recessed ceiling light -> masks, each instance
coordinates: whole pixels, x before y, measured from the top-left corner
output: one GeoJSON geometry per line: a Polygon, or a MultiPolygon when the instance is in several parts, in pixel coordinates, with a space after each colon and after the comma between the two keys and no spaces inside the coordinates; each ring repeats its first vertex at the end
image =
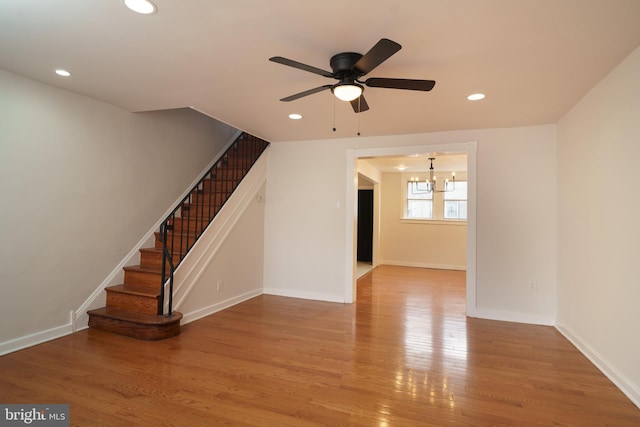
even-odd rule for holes
{"type": "Polygon", "coordinates": [[[398,166],[395,168],[400,171],[403,171],[407,169],[406,166],[402,165],[398,166]]]}
{"type": "Polygon", "coordinates": [[[297,113],[293,113],[288,115],[289,118],[294,120],[298,120],[302,119],[302,115],[297,113]]]}
{"type": "Polygon", "coordinates": [[[479,93],[475,93],[477,94],[472,94],[467,97],[467,99],[472,101],[481,100],[485,98],[485,94],[479,93]]]}
{"type": "Polygon", "coordinates": [[[126,7],[135,12],[142,14],[153,14],[157,12],[157,8],[155,4],[148,0],[122,0],[126,7]]]}
{"type": "Polygon", "coordinates": [[[67,77],[71,76],[71,74],[69,71],[62,69],[57,69],[56,68],[55,73],[60,76],[67,77]]]}

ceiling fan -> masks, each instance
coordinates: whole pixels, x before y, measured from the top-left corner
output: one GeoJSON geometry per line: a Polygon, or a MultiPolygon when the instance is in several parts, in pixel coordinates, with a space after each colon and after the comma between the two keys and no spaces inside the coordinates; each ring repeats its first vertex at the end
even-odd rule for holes
{"type": "Polygon", "coordinates": [[[359,80],[401,49],[401,45],[391,40],[382,38],[364,55],[352,52],[337,53],[330,60],[331,72],[282,57],[278,56],[268,58],[271,61],[340,81],[338,83],[325,85],[304,91],[281,99],[280,101],[288,102],[329,89],[339,99],[350,102],[356,113],[367,111],[369,107],[363,95],[364,86],[397,89],[429,91],[434,87],[436,81],[430,80],[402,79],[394,78],[369,78],[363,81],[359,80]]]}

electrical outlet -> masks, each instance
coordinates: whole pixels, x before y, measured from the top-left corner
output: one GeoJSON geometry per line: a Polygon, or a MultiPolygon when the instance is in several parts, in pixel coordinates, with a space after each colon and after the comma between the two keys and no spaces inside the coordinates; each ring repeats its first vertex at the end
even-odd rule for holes
{"type": "Polygon", "coordinates": [[[217,292],[218,292],[222,291],[223,287],[223,282],[222,280],[218,280],[217,283],[217,292]]]}
{"type": "Polygon", "coordinates": [[[537,286],[535,282],[531,281],[528,285],[528,290],[531,291],[537,291],[537,286]]]}

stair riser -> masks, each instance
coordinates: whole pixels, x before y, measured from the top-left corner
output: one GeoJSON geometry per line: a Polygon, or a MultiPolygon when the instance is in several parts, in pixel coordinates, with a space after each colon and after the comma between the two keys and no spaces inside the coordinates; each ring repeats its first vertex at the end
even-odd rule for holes
{"type": "Polygon", "coordinates": [[[210,181],[208,180],[203,183],[202,189],[207,193],[210,192],[214,192],[221,193],[227,190],[234,188],[239,181],[237,180],[230,180],[224,181],[220,180],[210,181]]]}
{"type": "Polygon", "coordinates": [[[186,219],[190,217],[193,222],[193,214],[195,213],[199,219],[204,216],[204,218],[209,218],[218,210],[219,210],[224,203],[229,197],[229,195],[220,194],[216,195],[200,194],[191,197],[190,203],[188,204],[190,212],[185,211],[181,213],[182,217],[186,219]],[[196,208],[196,211],[192,210],[196,208]]]}
{"type": "Polygon", "coordinates": [[[218,213],[224,204],[222,200],[214,204],[210,204],[206,200],[203,204],[201,200],[198,200],[191,204],[186,205],[185,209],[180,213],[182,220],[181,222],[192,224],[203,222],[207,222],[218,213]],[[194,203],[198,201],[198,204],[194,203]]]}
{"type": "Polygon", "coordinates": [[[177,336],[180,332],[180,321],[165,325],[147,325],[102,317],[89,315],[89,327],[94,329],[126,336],[142,340],[159,340],[177,336]]]}
{"type": "Polygon", "coordinates": [[[254,160],[250,159],[251,158],[244,159],[240,157],[232,157],[218,165],[217,169],[214,169],[214,171],[240,170],[243,171],[247,170],[249,164],[253,163],[254,160]]]}
{"type": "MultiPolygon", "coordinates": [[[[188,218],[176,218],[176,220],[169,223],[173,226],[173,231],[179,233],[186,229],[192,233],[196,231],[200,231],[208,225],[209,221],[201,221],[199,218],[197,221],[194,219],[189,220],[188,218]]],[[[207,213],[205,210],[205,214],[207,213]]]]}
{"type": "MultiPolygon", "coordinates": [[[[187,236],[182,234],[177,234],[173,238],[172,240],[170,234],[167,239],[167,248],[171,251],[178,253],[180,250],[183,254],[186,252],[187,244],[189,248],[193,246],[195,239],[195,235],[191,235],[187,236]]],[[[159,249],[163,249],[163,244],[158,237],[158,233],[156,233],[155,248],[159,249]]]]}
{"type": "Polygon", "coordinates": [[[240,149],[227,153],[225,160],[228,161],[241,161],[248,162],[244,164],[251,164],[251,162],[255,161],[257,153],[254,152],[245,148],[244,149],[240,149]]]}
{"type": "Polygon", "coordinates": [[[247,167],[255,161],[256,157],[255,153],[247,152],[249,151],[241,151],[229,152],[225,157],[221,159],[219,163],[225,166],[232,165],[243,166],[247,167]]]}
{"type": "MultiPolygon", "coordinates": [[[[180,245],[180,241],[181,240],[177,239],[173,242],[169,241],[167,245],[168,250],[176,253],[181,252],[183,256],[186,255],[187,249],[191,249],[194,244],[193,238],[188,241],[189,245],[187,248],[186,240],[183,240],[181,247],[180,245]]],[[[161,249],[162,247],[162,243],[157,241],[156,242],[156,248],[161,249]]]]}
{"type": "Polygon", "coordinates": [[[216,171],[211,175],[207,175],[205,181],[204,179],[203,184],[207,189],[209,186],[220,185],[224,185],[229,186],[233,181],[238,182],[240,181],[237,176],[237,174],[233,174],[221,171],[216,171]]]}
{"type": "Polygon", "coordinates": [[[245,170],[240,163],[237,165],[231,164],[215,169],[213,171],[216,176],[223,179],[227,180],[231,178],[240,180],[245,173],[245,170]]]}
{"type": "Polygon", "coordinates": [[[224,203],[221,201],[215,204],[209,204],[208,202],[202,203],[198,205],[194,204],[184,204],[180,214],[184,221],[189,221],[192,223],[197,220],[198,222],[202,221],[206,221],[213,216],[220,210],[224,203]]]}
{"type": "MultiPolygon", "coordinates": [[[[140,253],[140,265],[144,267],[160,268],[162,264],[162,252],[147,252],[145,251],[140,253]]],[[[174,265],[177,264],[178,259],[178,254],[173,254],[174,265]]],[[[168,270],[169,267],[169,263],[170,262],[166,261],[165,265],[168,270]]]]}
{"type": "Polygon", "coordinates": [[[160,314],[161,306],[159,297],[147,297],[117,292],[109,292],[107,289],[107,298],[106,303],[107,307],[118,308],[140,313],[156,315],[156,314],[160,314]]]}
{"type": "Polygon", "coordinates": [[[208,192],[206,189],[202,192],[193,192],[191,195],[190,204],[196,204],[196,200],[203,200],[207,202],[211,202],[215,201],[218,205],[222,201],[227,199],[231,194],[233,189],[229,188],[227,192],[208,192]]]}
{"type": "Polygon", "coordinates": [[[135,285],[144,286],[153,289],[159,289],[161,282],[161,274],[143,271],[137,271],[125,270],[124,284],[131,285],[135,285]]]}

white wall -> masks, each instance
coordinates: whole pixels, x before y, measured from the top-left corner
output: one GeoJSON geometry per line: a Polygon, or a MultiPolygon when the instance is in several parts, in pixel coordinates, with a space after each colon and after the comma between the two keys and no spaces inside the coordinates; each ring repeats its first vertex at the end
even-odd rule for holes
{"type": "Polygon", "coordinates": [[[478,288],[477,302],[479,314],[488,317],[505,320],[518,320],[532,323],[555,324],[556,303],[557,253],[556,243],[557,221],[557,208],[556,187],[557,183],[556,140],[556,126],[542,126],[533,128],[511,129],[502,129],[490,143],[483,144],[479,138],[478,159],[478,198],[477,202],[478,244],[477,250],[478,288]],[[529,291],[529,285],[533,281],[537,291],[529,291]]]}
{"type": "MultiPolygon", "coordinates": [[[[400,265],[416,267],[466,270],[466,222],[446,221],[418,221],[402,220],[404,201],[403,183],[405,182],[401,173],[383,173],[382,178],[381,192],[382,196],[381,211],[381,264],[400,265]]],[[[443,176],[447,174],[440,172],[443,176]]]]}
{"type": "Polygon", "coordinates": [[[345,194],[344,188],[346,160],[344,143],[340,141],[276,142],[270,148],[267,178],[265,222],[265,276],[264,281],[265,293],[331,301],[343,301],[345,268],[344,263],[345,246],[344,242],[345,194]]]}
{"type": "MultiPolygon", "coordinates": [[[[209,249],[205,255],[214,256],[203,270],[198,273],[197,284],[185,299],[184,303],[175,307],[184,314],[183,323],[187,323],[218,311],[263,293],[264,228],[264,183],[256,191],[246,194],[249,201],[243,211],[235,212],[229,217],[229,222],[234,222],[232,229],[224,239],[222,245],[213,252],[209,249]]],[[[214,223],[207,231],[198,244],[207,242],[208,234],[214,223]]],[[[230,200],[223,209],[229,208],[234,200],[230,200]]]]}
{"type": "Polygon", "coordinates": [[[269,160],[265,222],[265,292],[335,301],[345,301],[344,282],[350,279],[345,267],[346,248],[346,201],[354,196],[346,194],[347,171],[346,152],[350,149],[396,147],[477,141],[477,312],[480,316],[508,320],[553,324],[555,320],[556,301],[556,130],[554,125],[532,127],[460,131],[387,137],[363,137],[332,140],[273,143],[269,160]],[[536,282],[537,292],[528,291],[530,281],[536,282]]]}
{"type": "Polygon", "coordinates": [[[130,113],[111,105],[38,83],[0,70],[0,222],[2,226],[0,252],[0,345],[27,335],[40,333],[70,323],[70,311],[78,308],[204,168],[220,152],[236,130],[187,109],[148,113],[130,113]]]}
{"type": "MultiPolygon", "coordinates": [[[[382,179],[382,172],[365,159],[361,159],[357,161],[357,172],[367,178],[371,181],[375,183],[381,183],[382,179]]],[[[364,187],[359,186],[360,189],[364,187]]]]}
{"type": "Polygon", "coordinates": [[[640,322],[640,281],[637,274],[640,261],[640,198],[634,188],[640,180],[640,77],[640,48],[638,48],[580,101],[558,124],[558,203],[559,215],[558,250],[558,327],[640,406],[640,340],[637,327],[640,322]]]}

